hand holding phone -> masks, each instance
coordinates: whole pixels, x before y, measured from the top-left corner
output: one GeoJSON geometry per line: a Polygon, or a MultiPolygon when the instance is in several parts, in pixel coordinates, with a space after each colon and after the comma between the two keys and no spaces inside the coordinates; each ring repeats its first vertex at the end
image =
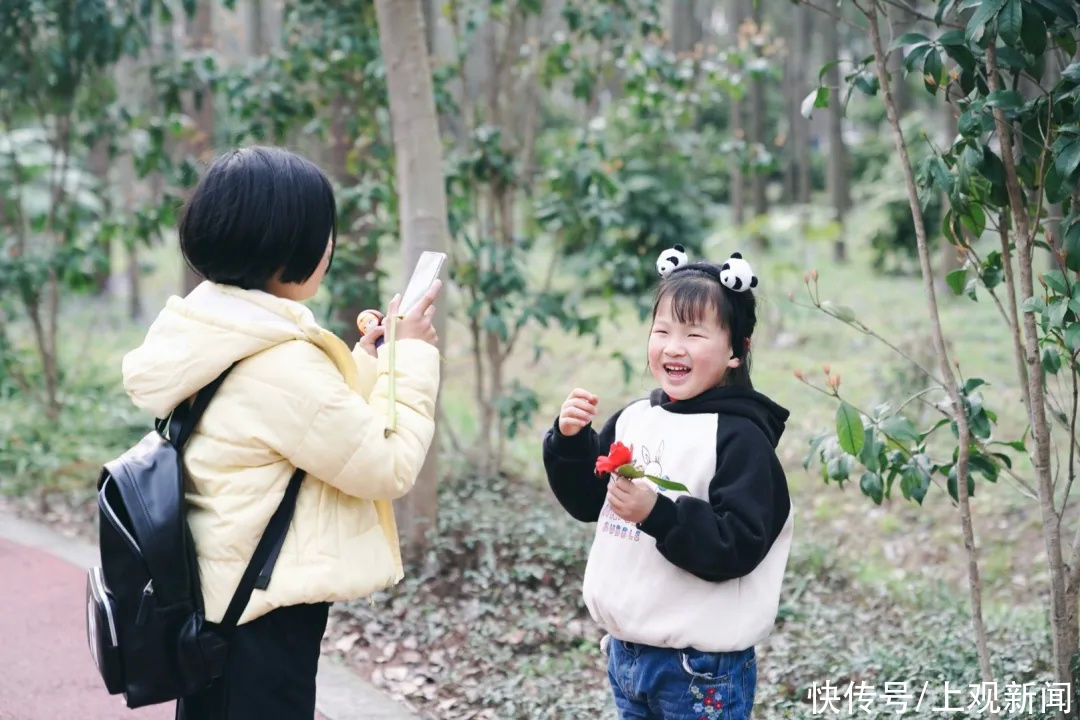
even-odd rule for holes
{"type": "MultiPolygon", "coordinates": [[[[419,258],[403,294],[395,296],[388,310],[387,316],[398,316],[397,334],[398,338],[413,337],[436,344],[438,339],[430,320],[435,311],[433,303],[441,287],[441,281],[437,278],[446,259],[445,252],[424,251],[419,258]]],[[[375,332],[375,328],[380,328],[385,334],[386,326],[382,312],[368,309],[361,312],[357,318],[357,326],[362,338],[375,332]]],[[[380,347],[385,339],[381,333],[374,341],[374,348],[380,347]]]]}
{"type": "MultiPolygon", "coordinates": [[[[423,340],[433,345],[438,345],[438,336],[432,323],[436,308],[434,302],[442,286],[441,280],[436,278],[421,298],[413,305],[411,310],[399,319],[397,323],[396,333],[397,339],[403,339],[410,338],[423,340]]],[[[392,301],[389,309],[388,316],[399,314],[399,307],[403,306],[403,300],[399,299],[396,303],[392,301]]]]}

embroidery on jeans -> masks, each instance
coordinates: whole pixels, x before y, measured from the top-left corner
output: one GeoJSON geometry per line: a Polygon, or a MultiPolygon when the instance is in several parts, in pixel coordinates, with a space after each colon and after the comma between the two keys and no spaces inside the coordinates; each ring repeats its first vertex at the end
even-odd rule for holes
{"type": "Polygon", "coordinates": [[[701,715],[700,720],[714,720],[723,716],[723,700],[716,695],[716,688],[712,687],[706,689],[704,693],[695,685],[690,685],[690,692],[698,702],[693,705],[693,710],[701,715]]]}

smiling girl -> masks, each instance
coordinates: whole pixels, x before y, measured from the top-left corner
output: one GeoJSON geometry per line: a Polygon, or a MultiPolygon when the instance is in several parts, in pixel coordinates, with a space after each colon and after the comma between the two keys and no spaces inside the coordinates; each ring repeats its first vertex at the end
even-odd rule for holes
{"type": "Polygon", "coordinates": [[[750,718],[756,686],[755,646],[772,631],[793,531],[793,516],[785,476],[774,451],[789,412],[751,387],[748,350],[757,315],[751,286],[708,262],[678,266],[663,279],[657,291],[648,346],[649,369],[661,387],[612,415],[599,433],[590,426],[598,407],[598,396],[579,387],[570,393],[544,442],[543,453],[550,486],[563,507],[578,520],[598,523],[584,576],[583,595],[591,616],[607,631],[608,674],[620,718],[677,720],[721,717],[734,720],[750,718]],[[686,491],[661,489],[648,480],[595,475],[596,461],[616,440],[631,448],[638,467],[648,463],[652,473],[686,487],[686,491]]]}

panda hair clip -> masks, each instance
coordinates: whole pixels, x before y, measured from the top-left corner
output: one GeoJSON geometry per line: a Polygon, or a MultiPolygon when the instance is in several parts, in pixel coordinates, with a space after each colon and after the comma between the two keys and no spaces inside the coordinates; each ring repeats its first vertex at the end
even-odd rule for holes
{"type": "MultiPolygon", "coordinates": [[[[723,264],[717,274],[713,267],[700,269],[714,277],[725,287],[735,292],[743,292],[757,286],[758,280],[748,262],[742,258],[741,253],[735,252],[723,264]]],[[[676,245],[661,252],[656,262],[656,268],[661,277],[666,277],[676,270],[687,266],[688,258],[683,245],[676,245]]]]}
{"type": "Polygon", "coordinates": [[[741,253],[735,252],[720,268],[720,282],[726,287],[737,292],[743,292],[754,287],[758,284],[758,280],[748,262],[742,258],[741,253]]]}
{"type": "Polygon", "coordinates": [[[661,277],[665,277],[677,268],[686,264],[688,259],[685,249],[680,243],[672,247],[661,252],[656,262],[656,267],[658,272],[661,277]]]}

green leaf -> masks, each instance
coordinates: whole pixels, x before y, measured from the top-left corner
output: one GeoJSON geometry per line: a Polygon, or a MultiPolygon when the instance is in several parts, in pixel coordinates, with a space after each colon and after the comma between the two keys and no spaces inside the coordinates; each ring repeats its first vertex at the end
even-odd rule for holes
{"type": "Polygon", "coordinates": [[[1061,71],[1061,75],[1062,79],[1074,84],[1080,84],[1080,62],[1073,62],[1067,66],[1064,70],[1061,71]]]}
{"type": "Polygon", "coordinates": [[[965,32],[965,36],[970,43],[976,43],[981,40],[985,31],[986,24],[992,20],[1002,7],[1006,0],[984,0],[973,14],[968,22],[965,32]]]}
{"type": "MultiPolygon", "coordinates": [[[[949,494],[959,503],[958,488],[958,482],[956,465],[952,465],[949,471],[947,485],[949,494]]],[[[966,484],[969,498],[975,495],[974,479],[969,469],[967,475],[966,484]]]]}
{"type": "Polygon", "coordinates": [[[827,436],[827,433],[821,433],[812,438],[810,442],[806,457],[803,462],[803,468],[808,469],[811,462],[818,453],[821,445],[827,436]]]}
{"type": "Polygon", "coordinates": [[[1062,272],[1058,270],[1052,270],[1042,275],[1042,279],[1046,284],[1050,288],[1056,293],[1062,295],[1068,295],[1068,289],[1067,282],[1062,272]]]}
{"type": "Polygon", "coordinates": [[[937,38],[937,42],[944,47],[966,47],[966,41],[963,31],[954,28],[943,33],[937,38]]]}
{"type": "Polygon", "coordinates": [[[969,423],[971,433],[976,437],[984,440],[990,437],[992,430],[987,412],[980,408],[977,412],[973,413],[969,423]]]}
{"type": "Polygon", "coordinates": [[[1022,52],[1008,45],[1003,45],[998,48],[998,62],[999,68],[1013,70],[1018,72],[1030,69],[1029,64],[1022,52]]]}
{"type": "Polygon", "coordinates": [[[1042,313],[1045,309],[1045,301],[1040,297],[1036,296],[1032,296],[1023,301],[1020,308],[1022,313],[1042,313]]]}
{"type": "Polygon", "coordinates": [[[1044,182],[1047,202],[1058,203],[1063,201],[1069,196],[1070,190],[1067,184],[1063,181],[1062,177],[1058,171],[1056,162],[1047,164],[1046,175],[1044,182]]]}
{"type": "Polygon", "coordinates": [[[980,378],[975,377],[973,378],[969,378],[965,383],[963,387],[963,394],[969,394],[977,388],[987,384],[986,381],[980,378]]]}
{"type": "Polygon", "coordinates": [[[1068,25],[1074,25],[1078,22],[1076,13],[1067,0],[1034,0],[1040,5],[1049,10],[1068,25]]]}
{"type": "Polygon", "coordinates": [[[890,51],[894,50],[902,46],[929,43],[930,39],[926,36],[917,32],[909,32],[900,36],[893,41],[890,46],[890,51]]]}
{"type": "Polygon", "coordinates": [[[951,288],[955,295],[959,295],[963,293],[966,283],[966,270],[962,268],[947,273],[946,280],[949,287],[951,288]]]}
{"type": "Polygon", "coordinates": [[[1059,48],[1063,50],[1066,57],[1075,56],[1078,48],[1076,39],[1068,30],[1057,34],[1054,39],[1058,44],[1059,48]]]}
{"type": "Polygon", "coordinates": [[[976,204],[971,204],[967,212],[960,215],[960,219],[968,228],[971,232],[975,240],[979,239],[985,230],[985,226],[986,222],[985,213],[980,205],[976,204]]]}
{"type": "Polygon", "coordinates": [[[934,95],[941,86],[943,66],[940,55],[935,49],[927,54],[923,67],[924,75],[924,84],[928,92],[934,95]]]}
{"type": "Polygon", "coordinates": [[[896,442],[905,445],[909,444],[913,446],[918,445],[921,441],[920,435],[912,423],[905,417],[899,415],[895,415],[888,418],[881,423],[881,428],[883,433],[896,442]]]}
{"type": "Polygon", "coordinates": [[[841,448],[851,455],[858,456],[865,442],[865,431],[858,411],[846,402],[842,402],[837,411],[836,418],[836,424],[838,440],[841,448]]]}
{"type": "Polygon", "coordinates": [[[644,477],[644,473],[632,463],[628,463],[619,467],[615,470],[615,474],[628,478],[639,478],[644,477]]]}
{"type": "Polygon", "coordinates": [[[874,435],[873,428],[867,427],[865,431],[865,440],[864,445],[859,455],[859,459],[866,468],[872,472],[876,472],[880,469],[879,456],[882,446],[876,439],[874,435]]]}
{"type": "Polygon", "coordinates": [[[997,21],[999,34],[1004,41],[1011,44],[1015,44],[1018,40],[1021,32],[1023,11],[1020,0],[1008,0],[1001,10],[997,21]]]}
{"type": "Polygon", "coordinates": [[[905,498],[913,500],[921,504],[929,487],[931,479],[929,474],[918,463],[909,463],[902,468],[901,473],[901,490],[905,498]]]}
{"type": "Polygon", "coordinates": [[[951,10],[953,5],[955,5],[956,0],[939,0],[937,12],[935,14],[935,22],[939,27],[942,23],[944,18],[951,10]]]}
{"type": "Polygon", "coordinates": [[[1047,31],[1041,15],[1037,12],[1029,10],[1023,13],[1021,33],[1021,40],[1027,51],[1037,57],[1044,54],[1047,44],[1047,31]]]}
{"type": "Polygon", "coordinates": [[[876,75],[871,76],[863,74],[859,74],[854,80],[854,85],[865,94],[869,96],[875,96],[879,89],[879,81],[876,75]]]}
{"type": "Polygon", "coordinates": [[[800,113],[806,118],[810,118],[815,107],[828,107],[830,88],[822,86],[815,89],[802,101],[800,113]]]}
{"type": "Polygon", "coordinates": [[[1062,179],[1070,179],[1080,164],[1080,138],[1073,136],[1061,137],[1055,142],[1053,147],[1055,168],[1062,179]]]}
{"type": "Polygon", "coordinates": [[[820,68],[819,73],[819,83],[822,82],[827,72],[834,67],[838,66],[841,61],[839,60],[833,60],[826,63],[820,68]]]}
{"type": "Polygon", "coordinates": [[[933,45],[927,44],[914,47],[903,59],[903,66],[909,72],[915,72],[916,68],[921,66],[925,58],[933,49],[933,45]]]}
{"type": "Polygon", "coordinates": [[[1072,298],[1058,298],[1050,303],[1048,307],[1048,318],[1049,322],[1053,328],[1060,329],[1064,327],[1064,323],[1065,317],[1069,310],[1068,305],[1072,298]]]}
{"type": "Polygon", "coordinates": [[[989,482],[996,482],[999,474],[999,469],[996,463],[988,457],[972,450],[969,457],[969,473],[973,470],[978,472],[984,476],[989,482]]]}
{"type": "Polygon", "coordinates": [[[688,488],[684,485],[680,483],[666,479],[651,475],[645,474],[643,476],[662,488],[675,491],[689,492],[688,488]]]}
{"type": "Polygon", "coordinates": [[[1066,329],[1064,336],[1064,341],[1067,348],[1071,351],[1075,352],[1080,346],[1080,322],[1075,322],[1071,324],[1066,329]]]}
{"type": "Polygon", "coordinates": [[[994,441],[988,444],[1004,445],[1020,452],[1026,452],[1027,450],[1023,439],[1015,441],[994,441]]]}
{"type": "Polygon", "coordinates": [[[1069,269],[1075,271],[1080,271],[1080,217],[1077,217],[1064,233],[1063,248],[1066,258],[1066,264],[1069,269]]]}
{"type": "Polygon", "coordinates": [[[1056,348],[1052,347],[1044,348],[1042,359],[1042,366],[1044,371],[1048,374],[1055,374],[1060,370],[1061,364],[1061,360],[1056,348]]]}
{"type": "Polygon", "coordinates": [[[988,107],[1006,109],[1017,109],[1023,107],[1025,101],[1023,95],[1016,91],[1012,90],[999,90],[988,94],[985,105],[988,107]]]}
{"type": "Polygon", "coordinates": [[[860,480],[860,488],[862,492],[873,500],[876,504],[880,505],[883,498],[883,485],[882,480],[879,474],[874,472],[864,472],[860,480]]]}

